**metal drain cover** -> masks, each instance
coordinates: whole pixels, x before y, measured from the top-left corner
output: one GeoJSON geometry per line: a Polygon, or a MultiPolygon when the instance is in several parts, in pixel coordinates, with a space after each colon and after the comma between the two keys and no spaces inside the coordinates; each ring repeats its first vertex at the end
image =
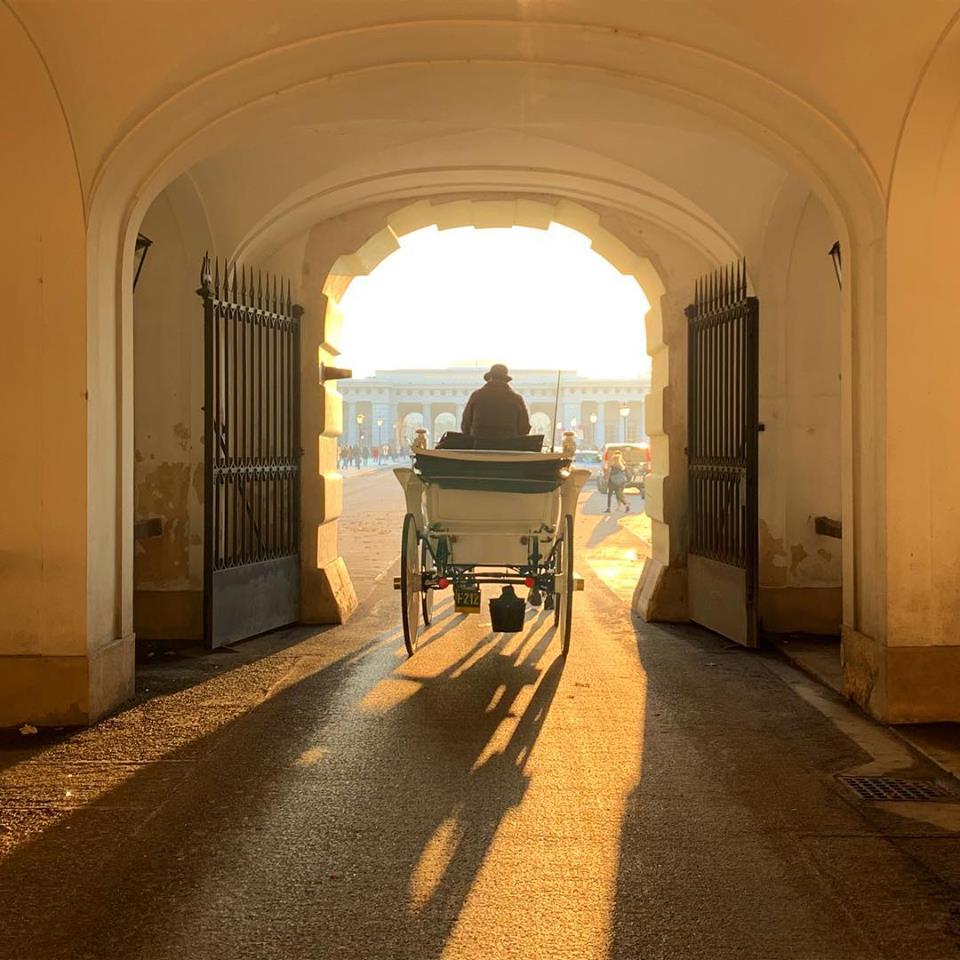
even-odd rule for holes
{"type": "Polygon", "coordinates": [[[926,780],[915,780],[881,776],[869,776],[837,775],[837,779],[854,791],[860,799],[871,801],[940,801],[953,799],[947,791],[934,781],[926,780]]]}

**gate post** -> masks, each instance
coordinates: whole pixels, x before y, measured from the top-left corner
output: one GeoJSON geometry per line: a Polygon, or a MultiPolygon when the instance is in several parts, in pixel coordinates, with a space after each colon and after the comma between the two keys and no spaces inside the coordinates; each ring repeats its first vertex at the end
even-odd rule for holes
{"type": "Polygon", "coordinates": [[[651,443],[651,471],[646,480],[646,512],[651,520],[651,555],[646,561],[633,598],[633,610],[646,621],[681,622],[688,620],[686,555],[687,547],[687,353],[686,318],[682,309],[691,298],[664,293],[657,306],[652,305],[646,317],[647,349],[652,359],[651,388],[645,402],[645,420],[651,443]]]}
{"type": "Polygon", "coordinates": [[[334,362],[341,320],[335,301],[306,285],[303,298],[305,309],[301,322],[301,433],[303,452],[300,482],[301,575],[300,619],[303,623],[344,623],[359,606],[356,593],[337,544],[337,521],[343,510],[343,480],[338,471],[335,440],[343,434],[343,401],[333,382],[324,383],[321,364],[334,362]]]}

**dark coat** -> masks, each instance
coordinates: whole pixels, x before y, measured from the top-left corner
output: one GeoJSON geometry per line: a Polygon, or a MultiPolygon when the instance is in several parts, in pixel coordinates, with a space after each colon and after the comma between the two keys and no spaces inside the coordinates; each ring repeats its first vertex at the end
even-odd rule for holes
{"type": "Polygon", "coordinates": [[[529,435],[530,424],[526,406],[522,397],[511,388],[507,382],[500,380],[490,380],[482,387],[472,393],[464,410],[461,431],[475,438],[492,439],[503,439],[529,435]]]}

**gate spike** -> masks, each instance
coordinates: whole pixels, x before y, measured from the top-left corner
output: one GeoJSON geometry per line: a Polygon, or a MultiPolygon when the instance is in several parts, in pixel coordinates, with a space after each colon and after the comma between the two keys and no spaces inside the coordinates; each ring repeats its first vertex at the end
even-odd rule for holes
{"type": "Polygon", "coordinates": [[[733,285],[733,264],[728,264],[725,271],[725,302],[728,306],[732,301],[731,293],[733,285]]]}
{"type": "Polygon", "coordinates": [[[272,279],[271,296],[271,309],[274,313],[278,312],[277,287],[277,279],[275,274],[272,279]]]}
{"type": "Polygon", "coordinates": [[[232,292],[231,299],[235,304],[237,300],[237,265],[234,261],[232,272],[232,292]]]}
{"type": "Polygon", "coordinates": [[[263,304],[262,299],[262,272],[258,267],[257,284],[257,292],[256,303],[257,307],[262,308],[263,304]]]}
{"type": "Polygon", "coordinates": [[[214,264],[214,288],[215,294],[219,299],[220,293],[220,268],[219,257],[215,257],[214,264]]]}
{"type": "Polygon", "coordinates": [[[289,315],[291,309],[292,301],[290,281],[288,278],[287,282],[286,297],[286,301],[285,308],[284,312],[289,315]]]}
{"type": "Polygon", "coordinates": [[[201,263],[200,276],[200,284],[201,288],[208,288],[210,283],[210,263],[209,252],[206,250],[201,263]]]}

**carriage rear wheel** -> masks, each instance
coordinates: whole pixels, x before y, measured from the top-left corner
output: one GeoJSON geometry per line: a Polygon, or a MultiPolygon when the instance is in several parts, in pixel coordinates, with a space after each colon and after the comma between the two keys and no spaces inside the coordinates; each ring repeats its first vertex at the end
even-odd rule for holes
{"type": "Polygon", "coordinates": [[[421,554],[415,519],[412,514],[407,514],[404,519],[402,534],[400,565],[400,590],[404,640],[408,656],[412,656],[417,647],[420,615],[421,609],[422,577],[421,554]]]}
{"type": "MultiPolygon", "coordinates": [[[[424,625],[429,626],[432,621],[432,617],[434,598],[434,590],[423,586],[421,597],[421,606],[424,625]]],[[[428,548],[426,539],[421,540],[421,577],[433,564],[433,558],[428,548]]]]}
{"type": "Polygon", "coordinates": [[[556,593],[554,599],[554,626],[559,628],[563,656],[566,657],[569,649],[572,624],[574,581],[574,562],[573,517],[568,514],[563,517],[563,532],[559,552],[559,560],[557,575],[561,580],[563,587],[562,592],[556,593]]]}

